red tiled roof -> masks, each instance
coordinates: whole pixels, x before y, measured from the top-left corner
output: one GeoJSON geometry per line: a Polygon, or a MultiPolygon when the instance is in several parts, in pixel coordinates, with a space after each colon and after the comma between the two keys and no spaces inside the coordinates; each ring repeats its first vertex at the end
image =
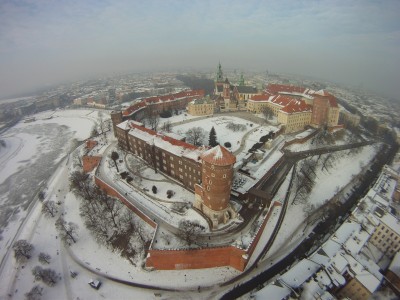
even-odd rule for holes
{"type": "Polygon", "coordinates": [[[132,113],[141,108],[146,106],[148,104],[171,101],[187,97],[204,97],[206,91],[202,90],[193,90],[189,91],[183,91],[178,93],[159,96],[155,96],[146,98],[144,99],[139,103],[137,103],[131,106],[124,111],[123,114],[125,116],[131,115],[132,113]]]}
{"type": "Polygon", "coordinates": [[[274,94],[277,94],[281,92],[291,93],[295,92],[296,93],[303,93],[306,89],[303,87],[294,86],[290,85],[274,84],[268,84],[266,90],[274,94]]]}
{"type": "Polygon", "coordinates": [[[201,155],[202,160],[214,165],[224,166],[229,165],[233,165],[236,161],[236,157],[225,148],[219,145],[209,150],[208,150],[201,155]]]}
{"type": "Polygon", "coordinates": [[[142,102],[137,103],[132,105],[125,110],[123,111],[123,115],[126,116],[130,115],[131,114],[139,109],[144,107],[146,106],[145,102],[142,101],[142,102]]]}
{"type": "Polygon", "coordinates": [[[270,95],[265,94],[262,94],[258,95],[253,95],[250,99],[250,100],[257,101],[268,101],[268,100],[270,97],[270,95]]]}
{"type": "Polygon", "coordinates": [[[307,104],[306,103],[304,100],[299,100],[293,99],[290,103],[283,108],[282,107],[281,111],[286,113],[290,113],[307,112],[307,111],[311,112],[312,110],[312,106],[307,104]]]}
{"type": "Polygon", "coordinates": [[[292,100],[296,100],[295,99],[289,96],[283,95],[278,95],[274,97],[270,100],[270,102],[284,107],[288,105],[292,100]]]}
{"type": "Polygon", "coordinates": [[[329,102],[330,107],[338,107],[338,105],[335,96],[324,90],[320,90],[312,94],[312,96],[316,97],[320,97],[327,98],[329,102]]]}

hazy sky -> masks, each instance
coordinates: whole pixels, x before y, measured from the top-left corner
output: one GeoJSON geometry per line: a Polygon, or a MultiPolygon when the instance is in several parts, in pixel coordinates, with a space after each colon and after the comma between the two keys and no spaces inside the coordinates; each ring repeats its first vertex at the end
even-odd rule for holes
{"type": "Polygon", "coordinates": [[[309,75],[335,81],[355,84],[394,96],[399,94],[400,78],[400,1],[263,1],[166,1],[100,1],[43,1],[39,0],[15,1],[0,0],[0,96],[21,92],[42,85],[83,78],[98,74],[112,74],[116,72],[175,69],[186,67],[214,69],[219,61],[227,68],[236,68],[244,70],[264,70],[309,75]]]}

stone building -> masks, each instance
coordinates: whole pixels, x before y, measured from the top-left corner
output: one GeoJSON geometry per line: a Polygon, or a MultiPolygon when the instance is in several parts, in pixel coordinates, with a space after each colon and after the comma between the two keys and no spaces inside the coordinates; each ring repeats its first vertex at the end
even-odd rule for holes
{"type": "Polygon", "coordinates": [[[114,133],[118,140],[119,145],[126,150],[143,159],[151,167],[157,172],[161,172],[170,176],[180,182],[188,189],[194,191],[195,184],[201,183],[201,171],[200,156],[204,149],[156,132],[150,129],[144,127],[141,123],[130,120],[127,120],[115,126],[116,130],[114,133]]]}
{"type": "Polygon", "coordinates": [[[379,223],[371,237],[370,242],[389,257],[393,257],[400,249],[400,224],[396,217],[387,212],[377,208],[374,213],[379,221],[379,223]]]}
{"type": "Polygon", "coordinates": [[[188,103],[187,110],[189,114],[194,116],[211,115],[214,113],[215,105],[214,101],[211,100],[209,96],[200,99],[196,99],[188,103]]]}
{"type": "MultiPolygon", "coordinates": [[[[131,120],[127,120],[118,124],[112,124],[115,129],[114,134],[118,140],[118,144],[124,149],[143,159],[145,162],[157,172],[161,172],[173,178],[181,183],[187,189],[195,192],[195,196],[194,207],[200,210],[210,219],[213,229],[217,228],[219,224],[228,222],[228,220],[236,217],[236,213],[229,204],[233,174],[233,166],[236,161],[236,157],[223,147],[219,145],[213,148],[208,150],[203,147],[198,147],[144,127],[141,123],[131,120]]],[[[121,116],[116,112],[112,114],[112,121],[117,123],[121,116]]]]}
{"type": "Polygon", "coordinates": [[[214,95],[220,96],[224,99],[224,103],[218,107],[220,110],[225,111],[246,110],[247,100],[253,96],[259,94],[259,92],[256,87],[252,86],[245,85],[243,75],[242,73],[239,83],[236,85],[232,84],[227,78],[223,79],[223,73],[222,68],[220,62],[217,69],[215,82],[214,95]]]}
{"type": "Polygon", "coordinates": [[[219,145],[206,151],[201,155],[202,167],[202,185],[197,184],[195,187],[195,199],[194,206],[210,218],[213,228],[217,228],[219,224],[224,223],[224,224],[229,220],[236,217],[236,214],[229,204],[233,174],[233,166],[236,161],[236,157],[223,147],[219,145]]]}

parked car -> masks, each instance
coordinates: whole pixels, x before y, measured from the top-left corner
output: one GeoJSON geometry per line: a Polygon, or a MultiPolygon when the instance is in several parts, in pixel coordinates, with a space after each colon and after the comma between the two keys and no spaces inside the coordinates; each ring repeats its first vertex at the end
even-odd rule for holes
{"type": "Polygon", "coordinates": [[[91,279],[88,283],[91,287],[97,290],[100,288],[101,284],[102,283],[98,280],[95,280],[91,279]]]}

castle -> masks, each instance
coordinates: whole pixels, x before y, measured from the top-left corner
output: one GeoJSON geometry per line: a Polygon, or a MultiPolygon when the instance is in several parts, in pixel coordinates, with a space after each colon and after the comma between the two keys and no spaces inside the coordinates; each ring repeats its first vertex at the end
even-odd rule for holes
{"type": "Polygon", "coordinates": [[[121,147],[146,161],[156,172],[161,172],[173,178],[186,188],[195,192],[195,198],[194,207],[208,217],[212,225],[212,229],[217,229],[219,224],[225,224],[231,219],[236,217],[236,213],[229,205],[231,187],[233,179],[233,166],[236,161],[236,157],[223,147],[219,145],[211,149],[207,149],[204,147],[198,147],[180,140],[144,127],[142,123],[131,120],[123,121],[123,116],[121,111],[111,113],[111,117],[115,135],[121,147]]]}
{"type": "MultiPolygon", "coordinates": [[[[256,88],[244,85],[244,79],[242,74],[238,85],[232,85],[227,78],[224,80],[221,64],[219,63],[216,74],[214,94],[215,96],[215,111],[227,111],[244,110],[254,113],[261,113],[266,109],[270,110],[280,124],[285,125],[285,132],[288,133],[303,130],[305,126],[333,128],[338,126],[339,116],[339,107],[335,97],[331,94],[324,90],[316,91],[306,88],[289,85],[273,84],[269,84],[264,91],[258,92],[256,88]]],[[[196,110],[201,111],[203,108],[199,104],[196,110]]]]}

